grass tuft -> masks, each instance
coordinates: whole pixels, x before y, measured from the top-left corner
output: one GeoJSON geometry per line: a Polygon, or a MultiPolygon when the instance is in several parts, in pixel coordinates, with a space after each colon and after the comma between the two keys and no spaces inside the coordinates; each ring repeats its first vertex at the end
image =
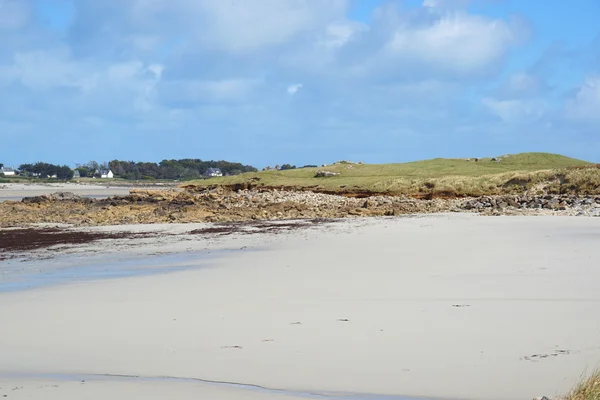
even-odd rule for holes
{"type": "Polygon", "coordinates": [[[590,376],[584,379],[567,395],[560,400],[600,400],[600,370],[597,370],[590,376]]]}

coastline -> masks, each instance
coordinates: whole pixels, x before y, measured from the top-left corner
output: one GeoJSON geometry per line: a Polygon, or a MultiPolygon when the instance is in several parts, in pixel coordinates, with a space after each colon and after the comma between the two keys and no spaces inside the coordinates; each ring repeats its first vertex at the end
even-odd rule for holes
{"type": "MultiPolygon", "coordinates": [[[[232,250],[211,259],[209,269],[199,262],[182,271],[97,280],[93,277],[35,289],[0,294],[0,316],[8,328],[0,333],[0,375],[12,372],[70,374],[112,374],[185,377],[250,384],[299,392],[369,393],[407,397],[478,399],[513,399],[566,393],[582,374],[598,365],[600,354],[597,338],[600,322],[597,316],[600,252],[595,244],[600,232],[596,219],[576,217],[487,217],[461,214],[337,221],[304,229],[273,232],[189,235],[182,233],[210,225],[129,226],[85,228],[91,230],[166,231],[156,237],[101,241],[90,244],[98,258],[110,260],[149,256],[149,249],[173,254],[166,264],[174,264],[178,254],[194,255],[209,251],[232,250]]],[[[258,393],[217,388],[206,394],[216,399],[257,398],[289,398],[287,394],[258,393]]],[[[41,269],[70,259],[85,263],[85,246],[70,254],[34,260],[41,269]]],[[[158,384],[177,398],[185,398],[188,386],[166,382],[158,384]]],[[[113,396],[128,387],[147,392],[146,383],[115,383],[113,396]]],[[[81,393],[73,387],[62,398],[81,393]]],[[[190,396],[203,391],[192,384],[190,396]]],[[[160,261],[155,268],[169,268],[160,261]]],[[[40,399],[49,394],[39,390],[40,399]]]]}
{"type": "Polygon", "coordinates": [[[373,195],[365,197],[356,197],[350,194],[345,195],[271,188],[203,187],[190,187],[166,190],[131,189],[126,195],[116,195],[99,198],[70,192],[58,192],[23,197],[21,201],[0,201],[0,228],[36,226],[43,224],[64,224],[72,226],[100,226],[142,224],[185,223],[234,223],[253,221],[328,219],[433,214],[450,212],[486,215],[529,215],[600,216],[600,195],[581,193],[528,193],[496,195],[473,197],[412,197],[404,195],[373,195]]]}

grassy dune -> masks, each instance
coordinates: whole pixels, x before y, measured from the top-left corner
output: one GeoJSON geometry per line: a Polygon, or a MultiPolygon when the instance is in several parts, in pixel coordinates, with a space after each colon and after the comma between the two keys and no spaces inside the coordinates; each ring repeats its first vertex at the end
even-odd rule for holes
{"type": "Polygon", "coordinates": [[[190,182],[190,184],[201,186],[214,185],[231,185],[249,183],[260,186],[273,187],[308,188],[319,191],[334,192],[363,192],[397,194],[403,194],[417,196],[458,196],[509,193],[539,186],[551,191],[576,190],[597,191],[600,184],[600,169],[588,162],[554,154],[542,153],[524,153],[500,157],[500,161],[494,161],[490,158],[481,159],[477,161],[465,159],[437,159],[397,164],[366,164],[340,163],[318,168],[309,168],[281,171],[268,171],[190,182]],[[339,173],[335,176],[318,178],[314,177],[317,170],[324,170],[339,173]]]}

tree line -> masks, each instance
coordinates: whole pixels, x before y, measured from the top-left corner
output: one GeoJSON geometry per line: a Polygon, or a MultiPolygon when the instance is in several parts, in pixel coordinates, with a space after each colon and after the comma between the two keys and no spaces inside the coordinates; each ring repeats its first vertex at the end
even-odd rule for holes
{"type": "Polygon", "coordinates": [[[61,166],[43,162],[37,162],[33,164],[23,164],[19,166],[19,172],[27,176],[33,176],[43,178],[55,178],[61,180],[69,180],[73,178],[74,172],[71,168],[66,165],[61,166]]]}
{"type": "Polygon", "coordinates": [[[116,160],[101,165],[93,161],[84,165],[77,165],[77,169],[82,177],[89,176],[99,169],[111,170],[115,177],[131,180],[148,179],[189,179],[201,177],[210,168],[218,168],[222,171],[223,175],[235,175],[247,172],[257,172],[256,168],[252,166],[222,160],[218,161],[211,160],[205,161],[198,159],[174,159],[170,160],[163,160],[159,163],[116,160]]]}
{"type": "Polygon", "coordinates": [[[257,172],[255,167],[235,162],[193,159],[174,159],[170,160],[164,160],[159,163],[116,160],[102,163],[91,161],[85,164],[76,164],[76,168],[72,169],[65,165],[56,165],[44,162],[38,162],[31,164],[23,164],[18,167],[19,173],[24,176],[43,178],[54,178],[62,180],[68,180],[72,179],[76,170],[80,177],[100,177],[103,171],[111,170],[115,177],[131,180],[150,179],[189,179],[198,178],[205,174],[209,168],[219,168],[224,175],[235,175],[247,172],[257,172]]]}

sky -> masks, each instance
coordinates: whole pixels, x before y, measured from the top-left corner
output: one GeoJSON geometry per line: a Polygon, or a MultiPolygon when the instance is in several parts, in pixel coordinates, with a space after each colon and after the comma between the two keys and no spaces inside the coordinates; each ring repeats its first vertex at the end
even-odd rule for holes
{"type": "Polygon", "coordinates": [[[600,0],[91,0],[0,0],[0,162],[10,166],[39,161],[71,165],[112,160],[155,161],[177,158],[223,159],[261,167],[286,163],[301,165],[347,160],[375,163],[400,162],[440,157],[480,157],[532,151],[555,152],[600,163],[600,0]]]}

